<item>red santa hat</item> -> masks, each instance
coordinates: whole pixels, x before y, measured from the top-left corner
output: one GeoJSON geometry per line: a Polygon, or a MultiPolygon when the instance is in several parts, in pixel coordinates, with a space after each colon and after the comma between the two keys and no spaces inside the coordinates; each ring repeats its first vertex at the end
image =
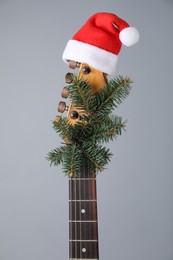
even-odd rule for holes
{"type": "Polygon", "coordinates": [[[118,55],[120,51],[122,44],[127,46],[131,46],[137,43],[139,39],[139,34],[136,28],[130,27],[128,23],[120,18],[114,14],[110,13],[100,12],[102,13],[97,13],[90,17],[88,20],[67,44],[63,53],[63,61],[67,62],[71,60],[81,63],[86,63],[94,68],[103,72],[107,74],[111,74],[115,73],[118,59],[118,55]]]}

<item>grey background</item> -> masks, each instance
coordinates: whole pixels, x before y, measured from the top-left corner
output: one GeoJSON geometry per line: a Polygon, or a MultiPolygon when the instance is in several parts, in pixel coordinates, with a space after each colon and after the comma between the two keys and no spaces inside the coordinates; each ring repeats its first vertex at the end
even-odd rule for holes
{"type": "Polygon", "coordinates": [[[116,113],[128,119],[127,130],[118,140],[110,145],[114,156],[106,171],[98,176],[98,195],[100,250],[100,259],[137,260],[173,260],[173,201],[172,182],[173,162],[172,158],[173,148],[172,144],[173,120],[172,98],[173,92],[172,78],[173,42],[172,30],[173,20],[173,0],[127,0],[119,1],[115,0],[83,1],[75,0],[71,1],[37,0],[0,0],[0,161],[0,260],[45,260],[68,259],[68,182],[61,172],[61,167],[49,167],[49,163],[44,158],[51,149],[58,147],[61,141],[52,128],[51,122],[56,114],[57,105],[61,99],[60,92],[65,83],[63,78],[69,69],[62,61],[61,56],[67,42],[88,18],[92,14],[99,11],[106,11],[115,13],[139,29],[141,37],[139,44],[129,48],[123,47],[119,56],[117,74],[128,75],[132,76],[134,80],[133,89],[128,99],[121,105],[116,113]]]}

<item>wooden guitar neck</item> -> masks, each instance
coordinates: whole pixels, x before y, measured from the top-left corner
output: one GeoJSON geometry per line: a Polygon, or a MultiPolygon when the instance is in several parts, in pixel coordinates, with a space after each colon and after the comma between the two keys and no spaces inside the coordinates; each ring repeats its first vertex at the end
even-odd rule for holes
{"type": "MultiPolygon", "coordinates": [[[[84,162],[78,177],[69,176],[69,256],[70,260],[85,259],[99,260],[98,237],[98,229],[97,206],[97,201],[96,178],[96,174],[90,171],[86,163],[84,162]]],[[[79,77],[82,77],[90,83],[92,87],[95,92],[99,91],[105,84],[107,80],[106,75],[103,73],[94,69],[86,64],[79,64],[79,77]]],[[[71,105],[68,115],[69,122],[74,125],[79,119],[70,118],[70,111],[76,111],[76,113],[80,115],[82,112],[71,105]]]]}
{"type": "Polygon", "coordinates": [[[97,205],[96,177],[96,175],[90,172],[86,164],[84,164],[81,170],[80,177],[69,178],[69,260],[85,259],[99,260],[98,239],[98,228],[97,205]]]}

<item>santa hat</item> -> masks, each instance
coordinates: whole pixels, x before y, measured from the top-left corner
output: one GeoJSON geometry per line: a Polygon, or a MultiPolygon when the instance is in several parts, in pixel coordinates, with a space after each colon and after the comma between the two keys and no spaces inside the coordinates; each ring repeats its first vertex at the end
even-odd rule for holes
{"type": "Polygon", "coordinates": [[[131,46],[137,43],[139,39],[139,34],[136,28],[130,27],[128,23],[117,16],[115,14],[102,12],[103,13],[97,13],[90,17],[80,30],[75,34],[71,40],[69,40],[67,44],[63,53],[63,61],[67,62],[71,60],[81,63],[86,63],[91,66],[98,70],[108,74],[112,74],[115,73],[118,59],[118,55],[121,49],[122,43],[127,46],[131,46]]]}

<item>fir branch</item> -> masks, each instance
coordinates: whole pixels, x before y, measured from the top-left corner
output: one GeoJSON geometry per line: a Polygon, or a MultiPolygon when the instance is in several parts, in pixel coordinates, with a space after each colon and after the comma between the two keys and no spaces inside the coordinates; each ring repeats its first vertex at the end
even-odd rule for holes
{"type": "Polygon", "coordinates": [[[107,85],[97,93],[96,98],[97,99],[99,100],[99,104],[93,112],[94,112],[92,116],[99,119],[100,120],[104,120],[104,118],[106,115],[111,113],[115,107],[116,107],[129,95],[131,88],[130,83],[131,85],[132,81],[129,77],[124,77],[120,76],[116,78],[118,79],[114,79],[107,83],[107,85]]]}
{"type": "Polygon", "coordinates": [[[67,140],[69,142],[71,142],[71,135],[69,133],[71,132],[69,131],[70,125],[69,126],[68,122],[67,118],[61,118],[58,122],[58,124],[55,120],[53,123],[53,129],[54,129],[56,133],[58,133],[61,138],[67,140]]]}
{"type": "Polygon", "coordinates": [[[65,152],[65,154],[63,162],[63,171],[65,174],[66,175],[72,176],[80,174],[79,173],[79,171],[81,167],[83,159],[80,147],[79,147],[75,145],[69,145],[65,152]]]}
{"type": "Polygon", "coordinates": [[[69,92],[69,96],[72,101],[73,99],[73,103],[75,107],[83,111],[89,115],[90,113],[90,97],[95,95],[92,88],[87,81],[84,81],[83,78],[79,79],[79,78],[74,76],[73,79],[73,84],[72,84],[68,86],[69,92]]]}
{"type": "Polygon", "coordinates": [[[62,146],[60,147],[55,149],[48,153],[48,156],[46,157],[49,162],[50,160],[50,167],[53,163],[54,166],[56,166],[63,162],[63,158],[66,150],[67,148],[66,146],[62,146]]]}
{"type": "Polygon", "coordinates": [[[61,118],[58,123],[54,122],[53,125],[54,130],[58,133],[59,133],[60,137],[66,141],[67,143],[71,144],[76,142],[76,144],[79,137],[78,137],[81,131],[82,127],[81,123],[80,122],[75,124],[74,126],[70,124],[69,123],[67,118],[61,118]]]}
{"type": "Polygon", "coordinates": [[[85,141],[90,141],[99,143],[99,142],[103,143],[104,142],[109,143],[107,142],[111,141],[119,135],[121,135],[122,129],[124,129],[125,125],[125,122],[122,122],[122,118],[117,116],[110,116],[112,117],[108,117],[106,121],[105,119],[105,122],[95,122],[95,121],[91,124],[87,124],[85,130],[86,131],[83,131],[81,139],[82,139],[85,141]]]}
{"type": "Polygon", "coordinates": [[[90,170],[98,172],[99,171],[103,171],[103,170],[108,163],[109,160],[110,162],[110,158],[112,155],[112,153],[110,153],[110,150],[106,148],[101,146],[102,145],[93,144],[93,142],[87,142],[82,144],[82,150],[85,156],[88,161],[88,163],[90,170]]]}
{"type": "Polygon", "coordinates": [[[125,128],[126,121],[122,123],[122,118],[111,114],[115,107],[116,107],[130,94],[132,80],[128,77],[119,76],[106,84],[99,92],[95,93],[89,83],[77,77],[73,77],[73,83],[69,86],[70,98],[74,106],[82,111],[83,120],[71,125],[67,118],[61,118],[58,122],[54,122],[53,128],[62,138],[66,144],[50,152],[47,158],[50,162],[51,165],[58,165],[62,162],[64,174],[72,176],[79,175],[82,166],[86,161],[91,171],[96,172],[102,171],[108,163],[112,155],[109,149],[100,145],[104,142],[108,142],[114,140],[125,128]]]}
{"type": "Polygon", "coordinates": [[[99,92],[95,93],[94,92],[92,88],[86,80],[85,82],[82,78],[80,79],[76,77],[73,78],[73,82],[74,83],[69,86],[70,96],[71,100],[73,100],[73,104],[79,109],[81,110],[89,116],[90,116],[92,121],[95,117],[96,118],[103,120],[106,115],[111,113],[115,107],[116,107],[129,95],[131,88],[132,79],[129,77],[127,77],[120,76],[115,79],[112,79],[111,81],[107,83],[105,87],[102,88],[99,92]]]}

